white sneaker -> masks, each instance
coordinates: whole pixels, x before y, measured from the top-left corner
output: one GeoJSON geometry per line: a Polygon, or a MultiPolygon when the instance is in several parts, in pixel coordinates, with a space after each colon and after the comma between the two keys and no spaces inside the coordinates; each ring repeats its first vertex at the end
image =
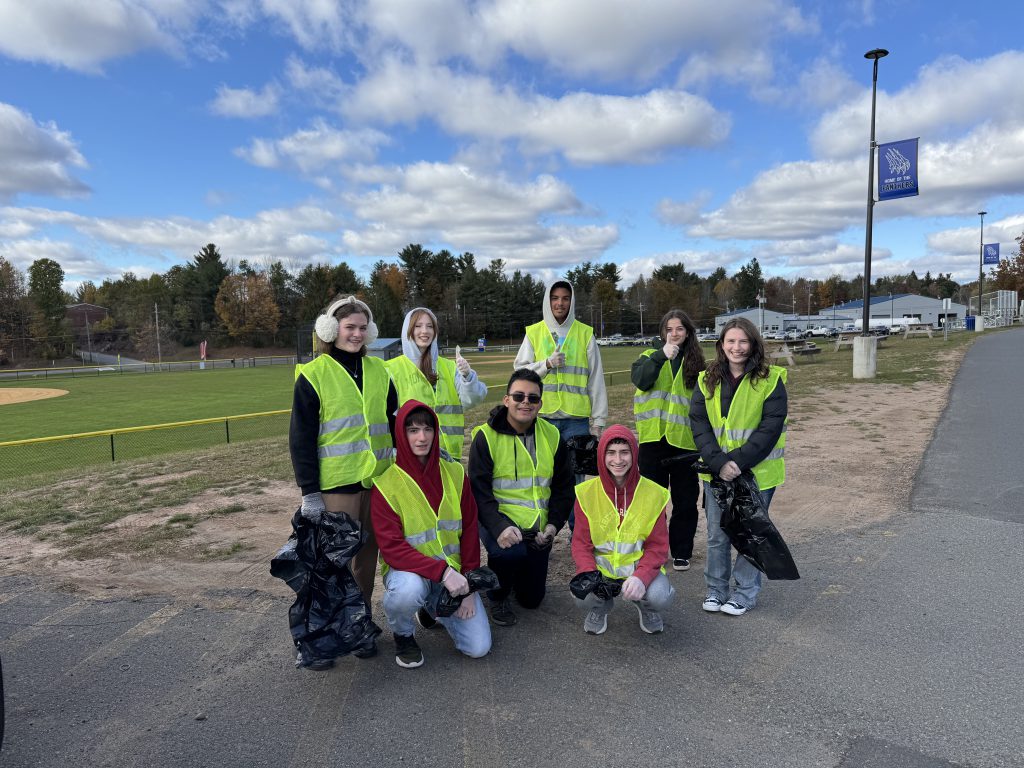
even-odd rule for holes
{"type": "Polygon", "coordinates": [[[718,612],[722,610],[722,601],[718,598],[714,596],[707,596],[702,604],[703,610],[709,612],[718,612]]]}
{"type": "Polygon", "coordinates": [[[741,616],[747,612],[748,608],[739,604],[734,601],[729,601],[720,607],[720,611],[726,614],[734,616],[741,616]]]}

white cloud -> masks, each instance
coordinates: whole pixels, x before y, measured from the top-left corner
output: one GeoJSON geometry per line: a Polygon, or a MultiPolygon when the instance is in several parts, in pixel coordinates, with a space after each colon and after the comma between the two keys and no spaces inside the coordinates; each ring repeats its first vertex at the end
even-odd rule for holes
{"type": "Polygon", "coordinates": [[[689,201],[676,201],[666,198],[660,200],[656,208],[657,219],[668,225],[681,226],[699,223],[701,216],[701,209],[707,204],[712,194],[708,191],[702,191],[689,201]]]}
{"type": "Polygon", "coordinates": [[[172,52],[179,49],[173,28],[189,23],[193,15],[192,4],[184,2],[161,2],[157,0],[36,0],[32,2],[8,1],[0,3],[0,52],[12,58],[47,63],[87,72],[98,72],[105,61],[150,49],[159,49],[172,52]]]}
{"type": "Polygon", "coordinates": [[[515,140],[526,155],[559,152],[574,163],[587,164],[654,161],[668,151],[682,147],[708,147],[721,141],[728,135],[730,120],[704,99],[682,91],[655,90],[636,96],[601,95],[589,93],[569,93],[557,99],[535,94],[521,94],[510,88],[499,89],[486,77],[456,74],[444,67],[413,67],[392,58],[355,86],[350,99],[341,107],[347,114],[359,119],[412,123],[427,116],[434,119],[449,133],[473,138],[515,140]]]}
{"type": "Polygon", "coordinates": [[[209,106],[211,111],[215,114],[226,117],[250,118],[271,115],[277,112],[280,96],[280,90],[274,83],[268,83],[262,90],[256,91],[246,88],[234,89],[222,84],[218,87],[216,96],[209,106]]]}
{"type": "Polygon", "coordinates": [[[79,196],[89,192],[89,187],[71,175],[71,168],[86,168],[87,164],[68,132],[60,130],[54,123],[39,124],[28,114],[8,104],[0,102],[0,169],[0,201],[10,200],[21,193],[64,196],[79,196]]]}
{"type": "Polygon", "coordinates": [[[293,37],[303,48],[313,50],[323,49],[337,51],[343,48],[346,38],[346,31],[349,20],[345,18],[345,3],[322,0],[258,0],[262,12],[273,19],[284,23],[293,37]]]}
{"type": "MultiPolygon", "coordinates": [[[[981,234],[981,218],[976,216],[974,226],[958,227],[929,234],[927,240],[930,257],[945,260],[951,257],[973,260],[976,280],[981,234]]],[[[1024,231],[1024,215],[1018,214],[999,219],[987,218],[984,223],[984,243],[1000,242],[1002,259],[1017,253],[1018,246],[1016,240],[1024,231]]]]}
{"type": "Polygon", "coordinates": [[[370,129],[349,131],[336,129],[321,119],[316,119],[310,129],[304,129],[278,140],[255,138],[247,148],[239,148],[235,152],[238,156],[255,165],[267,168],[294,167],[304,174],[319,173],[338,167],[343,163],[372,161],[379,146],[386,144],[390,141],[384,133],[370,129]]]}
{"type": "Polygon", "coordinates": [[[419,163],[388,174],[393,182],[361,195],[350,195],[346,202],[362,225],[348,227],[342,238],[349,252],[367,254],[391,254],[410,242],[444,242],[453,250],[471,250],[482,259],[504,258],[511,268],[536,269],[573,265],[584,259],[597,260],[619,237],[615,226],[572,225],[551,219],[582,214],[582,206],[567,184],[544,174],[530,183],[515,183],[501,177],[479,176],[467,167],[436,163],[419,163]]]}

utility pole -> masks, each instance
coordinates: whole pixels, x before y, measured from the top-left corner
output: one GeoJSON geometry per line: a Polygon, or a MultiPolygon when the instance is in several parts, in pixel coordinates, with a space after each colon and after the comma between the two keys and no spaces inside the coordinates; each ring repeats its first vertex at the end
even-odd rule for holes
{"type": "Polygon", "coordinates": [[[640,332],[640,336],[643,337],[643,312],[644,306],[641,301],[638,305],[639,310],[640,332]]]}
{"type": "Polygon", "coordinates": [[[154,302],[155,315],[156,339],[158,354],[158,368],[162,362],[162,358],[160,342],[159,312],[158,304],[154,302]]]}
{"type": "Polygon", "coordinates": [[[87,343],[89,355],[89,362],[91,363],[93,359],[92,356],[91,337],[90,333],[89,324],[88,312],[85,310],[85,326],[87,337],[87,343]]]}

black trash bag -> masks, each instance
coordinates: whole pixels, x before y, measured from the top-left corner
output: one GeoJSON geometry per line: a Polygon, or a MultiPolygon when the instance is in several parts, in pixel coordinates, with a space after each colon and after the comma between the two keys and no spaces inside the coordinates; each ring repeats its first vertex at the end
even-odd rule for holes
{"type": "Polygon", "coordinates": [[[618,596],[621,590],[623,580],[612,579],[606,576],[599,571],[595,570],[578,574],[572,578],[569,584],[569,588],[573,595],[582,601],[588,594],[592,593],[597,597],[604,600],[608,600],[618,596]]]}
{"type": "Polygon", "coordinates": [[[700,458],[700,453],[697,451],[682,451],[677,454],[661,460],[660,465],[664,467],[672,467],[673,465],[691,463],[697,462],[700,458]]]}
{"type": "Polygon", "coordinates": [[[597,456],[598,438],[589,434],[569,437],[565,441],[569,450],[570,464],[574,474],[598,476],[597,456]]]}
{"type": "Polygon", "coordinates": [[[536,529],[525,529],[521,531],[524,544],[530,549],[538,551],[546,551],[552,548],[554,537],[549,538],[543,543],[538,543],[536,538],[540,531],[536,529]]]}
{"type": "MultiPolygon", "coordinates": [[[[770,579],[777,580],[795,580],[800,578],[797,567],[787,546],[780,533],[772,522],[762,501],[756,479],[750,471],[744,471],[735,481],[729,481],[713,476],[710,484],[712,494],[721,511],[721,526],[736,550],[770,579]]],[[[707,472],[707,468],[698,465],[698,470],[707,472]]]]}
{"type": "MultiPolygon", "coordinates": [[[[453,596],[443,585],[438,584],[431,590],[424,607],[433,618],[446,618],[452,616],[459,608],[466,595],[453,596]]],[[[481,566],[464,574],[469,584],[469,595],[477,591],[498,589],[500,585],[498,577],[491,569],[485,566],[481,566]]]]}
{"type": "Polygon", "coordinates": [[[356,650],[371,648],[381,630],[371,619],[370,610],[349,568],[349,562],[369,537],[351,517],[343,513],[323,512],[320,524],[314,524],[302,516],[300,508],[292,518],[293,534],[271,561],[270,575],[284,580],[297,596],[289,611],[289,621],[292,638],[299,652],[296,664],[301,667],[343,656],[356,650]]]}

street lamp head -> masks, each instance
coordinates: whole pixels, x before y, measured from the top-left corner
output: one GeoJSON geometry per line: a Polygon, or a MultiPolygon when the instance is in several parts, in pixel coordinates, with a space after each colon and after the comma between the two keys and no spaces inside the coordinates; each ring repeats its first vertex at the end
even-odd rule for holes
{"type": "Polygon", "coordinates": [[[885,49],[877,48],[879,49],[874,49],[864,54],[865,59],[871,59],[876,60],[887,56],[889,52],[885,49]]]}
{"type": "Polygon", "coordinates": [[[978,214],[979,216],[983,216],[987,214],[987,211],[979,211],[978,214]]]}

